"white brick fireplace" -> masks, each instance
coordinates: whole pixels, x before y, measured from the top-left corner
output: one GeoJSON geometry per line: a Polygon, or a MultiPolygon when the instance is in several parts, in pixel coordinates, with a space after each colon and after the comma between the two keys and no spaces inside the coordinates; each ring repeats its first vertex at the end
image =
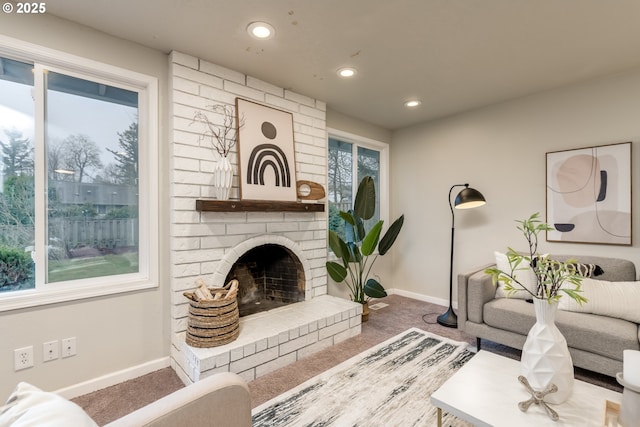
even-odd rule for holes
{"type": "MultiPolygon", "coordinates": [[[[195,209],[196,199],[213,199],[213,189],[210,185],[211,171],[217,156],[206,140],[200,139],[197,126],[191,124],[195,111],[199,109],[206,112],[209,105],[220,104],[234,106],[236,96],[292,113],[294,125],[294,140],[297,178],[319,183],[326,187],[327,143],[324,103],[185,54],[174,52],[170,55],[171,155],[171,309],[172,366],[185,383],[190,383],[217,372],[230,371],[238,373],[249,380],[342,340],[360,333],[360,305],[327,295],[327,277],[325,267],[327,256],[327,212],[200,212],[195,209]],[[267,244],[280,246],[296,257],[303,271],[305,301],[244,317],[240,321],[240,336],[234,342],[222,346],[202,349],[187,346],[184,341],[188,308],[183,292],[193,290],[199,276],[212,286],[222,286],[233,264],[245,253],[255,247],[267,244]]],[[[238,198],[237,170],[230,198],[238,198]]],[[[231,163],[238,166],[235,148],[230,157],[231,163]]]]}

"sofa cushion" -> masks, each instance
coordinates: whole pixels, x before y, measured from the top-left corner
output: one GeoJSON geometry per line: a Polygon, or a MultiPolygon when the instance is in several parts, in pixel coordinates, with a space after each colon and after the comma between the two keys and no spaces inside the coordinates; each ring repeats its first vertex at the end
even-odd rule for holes
{"type": "MultiPolygon", "coordinates": [[[[503,280],[498,280],[495,296],[497,298],[506,298],[525,299],[532,298],[531,293],[535,294],[537,289],[537,283],[535,275],[528,261],[524,260],[521,263],[513,273],[517,280],[530,292],[527,292],[516,283],[513,283],[514,291],[509,292],[505,290],[503,280]]],[[[496,263],[496,267],[500,270],[506,273],[511,273],[511,267],[507,255],[501,252],[496,251],[494,252],[496,263]]]]}
{"type": "MultiPolygon", "coordinates": [[[[569,347],[579,349],[621,361],[623,349],[631,349],[640,350],[640,344],[638,340],[638,326],[634,323],[621,319],[584,313],[578,313],[558,310],[556,317],[556,324],[566,339],[569,347]]],[[[484,321],[487,325],[526,336],[535,322],[535,316],[533,304],[522,300],[506,298],[492,300],[484,305],[483,314],[484,321]]]]}
{"type": "Polygon", "coordinates": [[[571,258],[576,259],[579,263],[596,264],[601,267],[603,273],[598,276],[598,280],[617,281],[632,281],[637,280],[636,273],[635,264],[631,261],[625,259],[596,256],[578,255],[571,256],[567,255],[552,255],[552,258],[559,261],[566,261],[571,258]]]}
{"type": "Polygon", "coordinates": [[[575,273],[580,276],[587,278],[595,277],[604,274],[604,270],[600,266],[596,264],[590,264],[580,263],[576,262],[571,264],[575,269],[575,273]]]}
{"type": "Polygon", "coordinates": [[[640,282],[613,282],[584,278],[582,281],[582,296],[588,300],[586,303],[579,304],[571,298],[564,296],[560,299],[559,308],[563,310],[575,312],[590,313],[619,318],[640,324],[640,282]]]}
{"type": "Polygon", "coordinates": [[[21,381],[10,396],[4,406],[0,407],[0,427],[35,427],[39,426],[58,427],[97,427],[96,423],[77,405],[54,393],[45,392],[30,384],[21,381]]]}

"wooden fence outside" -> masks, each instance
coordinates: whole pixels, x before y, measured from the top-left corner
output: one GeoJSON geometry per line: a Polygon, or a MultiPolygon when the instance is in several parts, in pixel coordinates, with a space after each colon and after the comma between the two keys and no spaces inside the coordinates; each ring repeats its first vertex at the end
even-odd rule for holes
{"type": "MultiPolygon", "coordinates": [[[[113,249],[119,247],[133,247],[138,245],[139,231],[138,218],[112,219],[83,219],[75,220],[52,218],[48,225],[51,245],[58,246],[69,249],[83,247],[92,247],[102,249],[113,249]]],[[[19,247],[33,245],[34,232],[32,227],[24,226],[13,226],[1,225],[0,230],[0,245],[12,247],[19,247]]]]}

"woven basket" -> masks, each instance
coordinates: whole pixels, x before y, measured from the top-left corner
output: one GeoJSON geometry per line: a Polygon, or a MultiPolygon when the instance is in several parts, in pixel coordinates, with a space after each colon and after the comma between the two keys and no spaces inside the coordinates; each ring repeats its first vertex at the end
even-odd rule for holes
{"type": "Polygon", "coordinates": [[[202,348],[220,346],[234,341],[239,336],[239,313],[237,299],[238,280],[232,280],[223,288],[209,288],[210,292],[214,295],[216,299],[199,301],[194,293],[188,292],[182,293],[189,301],[189,307],[186,337],[186,343],[191,346],[202,348]]]}

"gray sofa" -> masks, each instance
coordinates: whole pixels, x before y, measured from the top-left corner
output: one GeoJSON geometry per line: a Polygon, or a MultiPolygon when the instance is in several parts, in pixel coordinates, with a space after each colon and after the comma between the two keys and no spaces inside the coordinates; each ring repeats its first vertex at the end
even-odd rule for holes
{"type": "MultiPolygon", "coordinates": [[[[108,427],[189,427],[221,426],[228,427],[250,427],[252,423],[251,418],[251,399],[247,384],[241,377],[233,373],[226,372],[216,374],[180,389],[108,424],[108,427]]],[[[0,426],[7,426],[88,427],[97,427],[96,423],[76,404],[55,393],[43,391],[28,383],[20,382],[4,406],[0,406],[0,426]]]]}
{"type": "Polygon", "coordinates": [[[245,381],[235,373],[223,372],[211,376],[178,390],[131,413],[106,425],[105,427],[180,427],[203,426],[250,427],[252,423],[251,418],[251,400],[249,390],[245,381]]]}
{"type": "MultiPolygon", "coordinates": [[[[535,322],[533,304],[522,299],[508,298],[495,298],[495,289],[490,276],[484,273],[484,269],[492,265],[488,265],[458,275],[458,328],[470,335],[476,337],[479,350],[482,338],[522,350],[528,332],[535,322]]],[[[640,350],[640,332],[638,324],[617,318],[558,310],[556,324],[567,340],[574,366],[612,376],[622,371],[623,349],[640,350]]],[[[595,279],[610,281],[637,281],[635,263],[623,259],[592,256],[572,256],[582,263],[599,265],[605,272],[595,279]]],[[[564,261],[568,256],[552,256],[552,258],[564,261]]]]}

